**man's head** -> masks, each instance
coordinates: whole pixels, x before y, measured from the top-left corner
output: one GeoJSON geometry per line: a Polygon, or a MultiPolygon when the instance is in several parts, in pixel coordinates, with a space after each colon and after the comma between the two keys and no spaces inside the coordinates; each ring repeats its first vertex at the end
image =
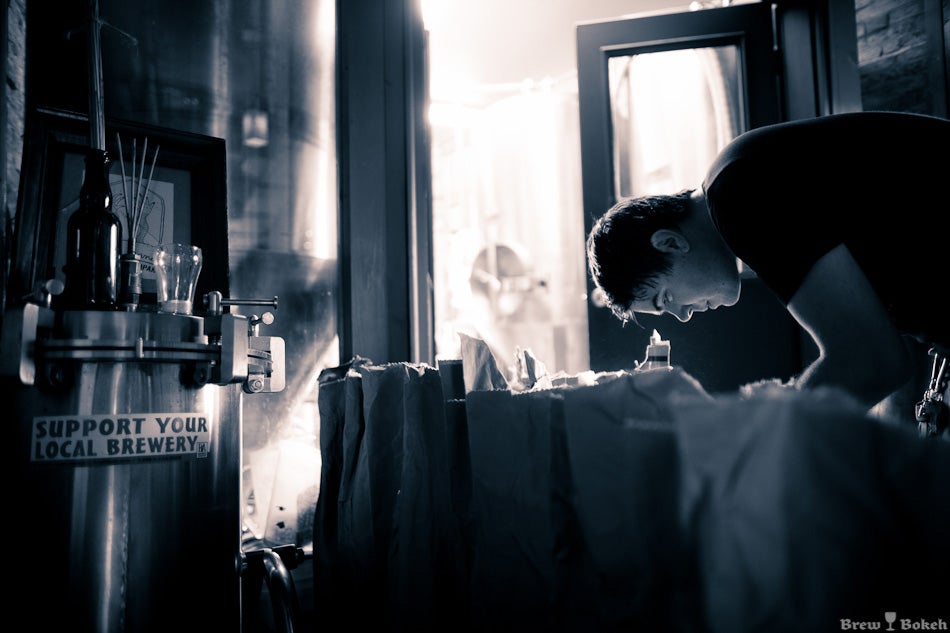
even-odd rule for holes
{"type": "Polygon", "coordinates": [[[694,312],[735,304],[739,295],[739,277],[736,259],[722,241],[705,210],[705,201],[701,191],[685,190],[675,194],[622,199],[595,222],[587,240],[588,270],[596,285],[603,291],[612,312],[622,320],[635,319],[634,312],[658,314],[669,313],[681,321],[688,321],[694,312]]]}

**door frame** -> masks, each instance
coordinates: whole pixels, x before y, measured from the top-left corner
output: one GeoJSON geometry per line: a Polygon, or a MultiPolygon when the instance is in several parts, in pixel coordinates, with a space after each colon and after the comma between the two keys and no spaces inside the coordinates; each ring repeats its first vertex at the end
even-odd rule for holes
{"type": "MultiPolygon", "coordinates": [[[[583,199],[585,238],[589,233],[595,220],[617,201],[614,178],[608,61],[610,57],[703,47],[733,45],[738,48],[740,81],[743,90],[738,119],[743,130],[780,121],[781,115],[781,96],[771,4],[756,3],[698,11],[678,12],[580,24],[576,28],[577,44],[583,199]]],[[[587,274],[588,302],[588,337],[591,368],[595,370],[614,370],[632,367],[644,348],[650,334],[649,328],[626,327],[608,310],[597,306],[591,301],[595,288],[592,278],[587,274]]]]}

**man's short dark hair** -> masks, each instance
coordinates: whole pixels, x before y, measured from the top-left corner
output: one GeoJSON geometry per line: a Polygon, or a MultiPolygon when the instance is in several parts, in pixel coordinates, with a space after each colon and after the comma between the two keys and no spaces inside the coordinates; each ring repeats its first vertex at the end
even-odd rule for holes
{"type": "Polygon", "coordinates": [[[672,264],[671,256],[654,248],[651,243],[651,236],[659,229],[677,229],[688,211],[688,202],[693,190],[687,189],[671,195],[656,195],[621,199],[595,222],[587,238],[587,256],[589,273],[597,287],[604,292],[608,306],[617,317],[625,321],[633,318],[631,304],[636,300],[646,298],[650,288],[655,286],[656,275],[670,272],[672,264]]]}

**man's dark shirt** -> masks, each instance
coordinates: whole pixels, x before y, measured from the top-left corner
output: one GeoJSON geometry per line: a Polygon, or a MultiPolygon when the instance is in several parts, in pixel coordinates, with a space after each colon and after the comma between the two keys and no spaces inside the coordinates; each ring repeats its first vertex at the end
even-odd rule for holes
{"type": "Polygon", "coordinates": [[[870,112],[833,115],[758,128],[741,135],[724,148],[709,170],[703,184],[713,222],[734,254],[759,276],[787,305],[816,261],[840,244],[844,244],[866,275],[900,331],[931,342],[950,345],[950,314],[944,306],[950,287],[950,142],[950,121],[934,117],[887,112],[870,112]]]}

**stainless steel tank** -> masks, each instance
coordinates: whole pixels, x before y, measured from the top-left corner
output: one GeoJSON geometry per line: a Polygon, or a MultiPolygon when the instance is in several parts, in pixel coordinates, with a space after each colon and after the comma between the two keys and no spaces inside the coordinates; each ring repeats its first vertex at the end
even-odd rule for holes
{"type": "Polygon", "coordinates": [[[9,579],[14,587],[9,618],[17,611],[32,630],[107,632],[241,631],[242,399],[245,393],[282,388],[282,340],[253,336],[257,329],[242,317],[223,314],[218,303],[212,311],[206,318],[148,312],[54,311],[32,304],[4,324],[4,369],[3,399],[11,408],[5,419],[13,431],[5,461],[12,465],[7,512],[7,546],[12,558],[9,579]]]}

